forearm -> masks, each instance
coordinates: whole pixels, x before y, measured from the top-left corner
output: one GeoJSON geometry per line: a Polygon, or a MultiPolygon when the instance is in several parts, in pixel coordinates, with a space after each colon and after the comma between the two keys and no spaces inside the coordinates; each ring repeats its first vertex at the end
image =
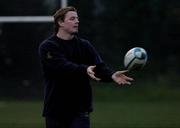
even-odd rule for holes
{"type": "Polygon", "coordinates": [[[81,75],[87,75],[87,65],[79,64],[80,65],[71,62],[69,61],[59,61],[61,60],[58,61],[44,62],[44,66],[49,73],[54,74],[69,76],[73,76],[76,75],[74,76],[81,75]]]}
{"type": "Polygon", "coordinates": [[[115,71],[114,71],[108,67],[103,63],[96,65],[95,71],[95,75],[96,77],[101,79],[102,82],[113,82],[112,76],[115,71]]]}

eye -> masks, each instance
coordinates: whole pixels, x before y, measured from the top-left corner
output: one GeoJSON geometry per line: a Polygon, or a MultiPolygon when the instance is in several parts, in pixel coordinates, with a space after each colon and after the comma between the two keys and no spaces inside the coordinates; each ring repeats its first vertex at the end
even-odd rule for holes
{"type": "Polygon", "coordinates": [[[71,17],[70,20],[75,20],[75,17],[71,17]]]}
{"type": "Polygon", "coordinates": [[[74,20],[79,20],[79,18],[77,17],[72,17],[69,19],[73,21],[74,20]]]}

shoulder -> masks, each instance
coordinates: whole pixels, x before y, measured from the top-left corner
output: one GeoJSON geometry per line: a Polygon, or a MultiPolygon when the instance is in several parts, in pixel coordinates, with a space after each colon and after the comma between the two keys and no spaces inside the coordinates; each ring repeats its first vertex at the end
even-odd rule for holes
{"type": "Polygon", "coordinates": [[[49,37],[41,42],[39,46],[40,50],[42,48],[46,48],[52,46],[58,47],[58,45],[53,35],[49,37]]]}
{"type": "Polygon", "coordinates": [[[75,37],[78,41],[79,42],[83,45],[86,46],[91,46],[92,48],[92,46],[91,42],[87,39],[77,36],[75,37]]]}

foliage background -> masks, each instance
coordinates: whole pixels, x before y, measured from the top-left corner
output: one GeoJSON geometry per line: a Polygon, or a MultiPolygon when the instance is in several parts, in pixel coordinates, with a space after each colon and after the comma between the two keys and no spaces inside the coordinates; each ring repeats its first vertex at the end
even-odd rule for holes
{"type": "MultiPolygon", "coordinates": [[[[131,86],[125,86],[119,87],[113,83],[98,83],[92,81],[95,111],[92,117],[92,126],[99,128],[117,128],[122,127],[133,128],[137,127],[142,128],[152,127],[165,128],[165,127],[178,128],[180,127],[179,119],[180,115],[179,110],[180,90],[179,86],[180,80],[180,52],[179,48],[180,34],[180,0],[100,0],[94,0],[90,1],[80,0],[68,0],[69,5],[75,6],[78,10],[80,21],[80,30],[79,35],[91,41],[98,51],[105,62],[111,67],[118,70],[124,69],[123,64],[123,58],[125,54],[130,48],[138,46],[145,48],[148,54],[148,61],[143,70],[129,73],[135,80],[131,86]]],[[[13,128],[28,127],[41,128],[44,124],[41,115],[43,99],[43,82],[38,55],[38,46],[45,38],[53,33],[53,23],[0,23],[0,114],[0,125],[4,128],[15,127],[13,128]]],[[[0,16],[36,16],[41,15],[48,16],[53,14],[60,6],[60,0],[33,0],[29,1],[19,0],[0,0],[0,16]]]]}
{"type": "MultiPolygon", "coordinates": [[[[179,69],[180,61],[179,40],[180,36],[179,29],[180,11],[179,6],[180,2],[177,0],[148,0],[144,1],[130,0],[114,0],[110,1],[102,0],[87,1],[81,0],[68,0],[69,5],[75,6],[78,10],[80,19],[80,30],[79,34],[83,37],[91,41],[91,42],[99,52],[106,63],[114,69],[123,69],[123,58],[126,52],[131,48],[137,46],[145,48],[148,54],[148,62],[143,71],[131,73],[134,77],[143,83],[149,83],[153,86],[157,86],[156,83],[161,83],[174,88],[174,87],[178,88],[180,68],[179,69]]],[[[0,80],[1,84],[0,89],[0,96],[5,97],[32,98],[42,96],[42,77],[39,65],[38,54],[38,46],[45,38],[53,33],[53,23],[0,23],[0,80]]],[[[12,0],[10,5],[8,1],[0,1],[0,16],[47,15],[52,15],[60,6],[60,1],[56,0],[51,1],[49,0],[33,0],[29,1],[17,0],[12,0]]]]}

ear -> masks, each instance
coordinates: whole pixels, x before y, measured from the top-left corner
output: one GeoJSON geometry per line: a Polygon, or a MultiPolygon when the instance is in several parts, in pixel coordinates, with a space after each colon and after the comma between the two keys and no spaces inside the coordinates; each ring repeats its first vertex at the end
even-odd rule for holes
{"type": "Polygon", "coordinates": [[[64,25],[64,22],[61,20],[59,20],[58,23],[60,27],[64,25]]]}

